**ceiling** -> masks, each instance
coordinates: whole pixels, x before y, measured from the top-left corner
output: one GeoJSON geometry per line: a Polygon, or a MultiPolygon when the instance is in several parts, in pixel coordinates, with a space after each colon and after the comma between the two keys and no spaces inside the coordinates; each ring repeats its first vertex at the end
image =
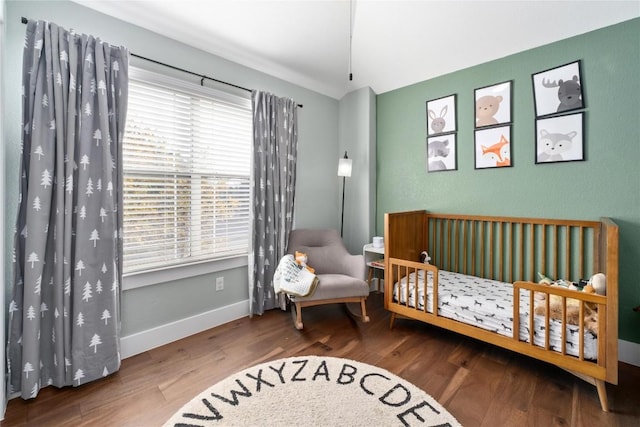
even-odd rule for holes
{"type": "MultiPolygon", "coordinates": [[[[549,43],[640,16],[640,0],[608,1],[501,1],[311,0],[72,0],[83,5],[219,56],[337,99],[354,90],[368,86],[378,94],[549,43]],[[354,80],[349,82],[349,59],[354,80]]],[[[579,59],[568,53],[567,60],[579,59]]]]}

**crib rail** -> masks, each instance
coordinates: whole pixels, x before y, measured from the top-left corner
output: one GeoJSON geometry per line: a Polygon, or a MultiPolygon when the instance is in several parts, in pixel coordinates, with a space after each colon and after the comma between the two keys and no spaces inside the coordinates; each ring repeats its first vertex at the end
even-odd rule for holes
{"type": "MultiPolygon", "coordinates": [[[[549,331],[549,327],[552,320],[550,302],[552,295],[558,296],[560,300],[560,319],[555,319],[561,321],[561,348],[555,350],[564,355],[568,354],[566,349],[567,337],[567,325],[572,324],[567,317],[569,310],[569,301],[573,300],[578,302],[578,332],[579,336],[578,359],[585,360],[584,353],[584,338],[587,327],[585,322],[587,309],[597,312],[597,324],[598,348],[597,365],[606,367],[606,330],[607,298],[600,295],[571,290],[564,288],[541,285],[536,283],[517,281],[514,285],[514,336],[516,340],[520,324],[520,290],[526,290],[528,295],[530,310],[528,318],[528,327],[530,331],[534,331],[534,310],[536,297],[540,298],[545,309],[543,314],[538,315],[544,317],[545,331],[549,331]],[[591,304],[591,308],[587,308],[587,304],[591,304]],[[602,322],[598,319],[602,316],[602,322]]],[[[550,351],[550,334],[546,332],[544,348],[550,351]]],[[[535,345],[532,338],[528,344],[535,345]]]]}

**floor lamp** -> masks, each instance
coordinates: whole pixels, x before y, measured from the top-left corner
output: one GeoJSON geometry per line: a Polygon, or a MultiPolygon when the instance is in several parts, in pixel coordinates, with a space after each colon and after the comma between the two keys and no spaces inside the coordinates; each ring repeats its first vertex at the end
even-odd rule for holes
{"type": "Polygon", "coordinates": [[[343,236],[344,214],[345,187],[346,181],[346,177],[351,177],[352,167],[352,159],[349,159],[347,155],[347,151],[345,151],[344,158],[339,159],[338,170],[338,176],[343,177],[342,200],[342,206],[341,229],[341,237],[343,236]]]}

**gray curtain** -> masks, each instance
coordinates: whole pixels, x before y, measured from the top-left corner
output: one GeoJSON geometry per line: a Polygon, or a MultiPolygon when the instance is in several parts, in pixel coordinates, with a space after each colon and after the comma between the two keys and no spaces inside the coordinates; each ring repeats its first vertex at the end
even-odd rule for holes
{"type": "Polygon", "coordinates": [[[253,90],[252,98],[254,138],[253,147],[253,168],[252,191],[254,196],[251,251],[249,255],[249,268],[250,314],[263,314],[264,311],[278,307],[285,308],[284,296],[275,295],[272,281],[274,272],[281,257],[285,254],[287,241],[293,224],[293,216],[295,193],[297,146],[297,105],[292,99],[280,98],[268,93],[253,90]]]}
{"type": "Polygon", "coordinates": [[[78,386],[119,370],[120,288],[122,273],[122,199],[121,144],[125,121],[128,90],[128,51],[122,47],[113,47],[91,36],[74,34],[50,22],[29,20],[27,26],[23,58],[23,90],[22,157],[19,206],[14,243],[13,264],[14,274],[13,293],[9,308],[9,329],[7,351],[8,393],[20,392],[24,399],[35,397],[44,386],[78,386]]]}

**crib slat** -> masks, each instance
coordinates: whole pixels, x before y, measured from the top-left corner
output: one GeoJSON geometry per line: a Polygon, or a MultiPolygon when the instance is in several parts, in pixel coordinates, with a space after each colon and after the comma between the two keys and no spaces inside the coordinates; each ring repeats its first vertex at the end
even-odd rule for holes
{"type": "Polygon", "coordinates": [[[454,259],[455,271],[460,271],[459,268],[458,244],[459,241],[458,236],[459,236],[458,231],[459,222],[458,220],[454,220],[453,227],[453,239],[451,243],[452,250],[454,259]]]}
{"type": "Polygon", "coordinates": [[[579,335],[579,359],[584,361],[584,335],[585,331],[584,316],[584,301],[580,300],[579,303],[579,323],[578,327],[579,335]]]}
{"type": "Polygon", "coordinates": [[[498,269],[499,267],[498,276],[498,280],[503,282],[503,273],[504,269],[503,260],[504,255],[503,228],[503,223],[498,221],[498,269]]]}
{"type": "MultiPolygon", "coordinates": [[[[428,310],[428,291],[426,283],[427,277],[427,273],[428,272],[424,271],[425,277],[425,282],[423,294],[423,303],[424,311],[427,312],[428,310]]],[[[418,271],[416,268],[416,284],[418,280],[418,271]]]]}
{"type": "Polygon", "coordinates": [[[509,246],[508,244],[509,250],[509,274],[508,281],[512,283],[513,283],[514,279],[513,262],[513,248],[515,243],[514,242],[513,223],[509,223],[509,246]]]}
{"type": "Polygon", "coordinates": [[[530,257],[529,266],[530,264],[532,270],[531,274],[534,278],[535,276],[535,267],[534,269],[535,263],[535,228],[532,224],[530,227],[528,227],[530,231],[529,235],[530,251],[530,257]]]}
{"type": "Polygon", "coordinates": [[[444,252],[444,225],[445,221],[444,220],[439,222],[439,228],[440,246],[439,255],[440,253],[441,257],[440,261],[439,261],[443,268],[447,268],[445,267],[444,252]]]}
{"type": "Polygon", "coordinates": [[[534,310],[530,308],[535,306],[534,305],[534,292],[530,291],[529,292],[529,308],[530,306],[529,315],[529,327],[530,343],[533,347],[535,345],[534,341],[535,337],[534,320],[534,310]]]}
{"type": "Polygon", "coordinates": [[[472,220],[471,220],[472,240],[472,245],[471,268],[471,275],[476,275],[476,260],[475,253],[476,255],[478,251],[477,248],[476,234],[477,226],[477,222],[472,220]]]}
{"type": "Polygon", "coordinates": [[[485,277],[484,274],[484,264],[485,246],[485,242],[486,242],[484,237],[485,231],[485,223],[482,221],[480,221],[480,234],[481,232],[480,239],[481,250],[480,253],[480,277],[485,277]]]}
{"type": "Polygon", "coordinates": [[[565,296],[562,296],[562,317],[561,340],[561,352],[563,355],[566,354],[566,337],[567,315],[567,300],[565,296]]]}
{"type": "Polygon", "coordinates": [[[553,247],[551,251],[553,255],[553,276],[551,277],[558,278],[558,227],[556,224],[554,227],[554,234],[553,247]]]}
{"type": "Polygon", "coordinates": [[[453,259],[451,251],[451,230],[452,226],[451,221],[453,220],[447,220],[446,225],[446,230],[447,238],[445,246],[446,248],[446,253],[447,265],[446,269],[448,270],[452,270],[453,266],[453,259]]]}
{"type": "Polygon", "coordinates": [[[520,334],[519,335],[520,319],[519,314],[520,314],[519,310],[520,304],[520,288],[514,286],[513,290],[514,290],[513,318],[513,325],[512,336],[514,340],[519,340],[520,334]]]}
{"type": "Polygon", "coordinates": [[[526,280],[526,277],[524,269],[524,249],[525,245],[524,228],[524,223],[520,221],[519,226],[519,232],[520,244],[518,245],[519,249],[519,255],[518,253],[519,263],[519,274],[522,280],[526,280]]]}
{"type": "Polygon", "coordinates": [[[566,266],[566,271],[565,276],[567,280],[571,280],[572,276],[571,265],[571,227],[567,225],[566,230],[566,262],[565,260],[566,266]]]}
{"type": "Polygon", "coordinates": [[[579,258],[579,278],[580,278],[584,277],[585,273],[584,268],[584,254],[583,250],[584,246],[584,236],[585,228],[581,226],[579,228],[579,252],[578,250],[579,258]]]}
{"type": "Polygon", "coordinates": [[[404,266],[404,274],[398,277],[404,277],[406,281],[405,294],[405,305],[408,306],[409,306],[409,281],[407,275],[407,268],[408,267],[404,266]]]}
{"type": "Polygon", "coordinates": [[[545,349],[549,350],[550,348],[550,312],[550,295],[547,295],[545,299],[545,304],[546,308],[545,315],[545,349]]]}
{"type": "MultiPolygon", "coordinates": [[[[439,302],[439,298],[438,287],[439,287],[438,274],[433,274],[433,313],[434,315],[439,316],[438,306],[439,302]]],[[[426,276],[428,275],[427,271],[425,271],[425,281],[427,280],[426,276]]]]}

